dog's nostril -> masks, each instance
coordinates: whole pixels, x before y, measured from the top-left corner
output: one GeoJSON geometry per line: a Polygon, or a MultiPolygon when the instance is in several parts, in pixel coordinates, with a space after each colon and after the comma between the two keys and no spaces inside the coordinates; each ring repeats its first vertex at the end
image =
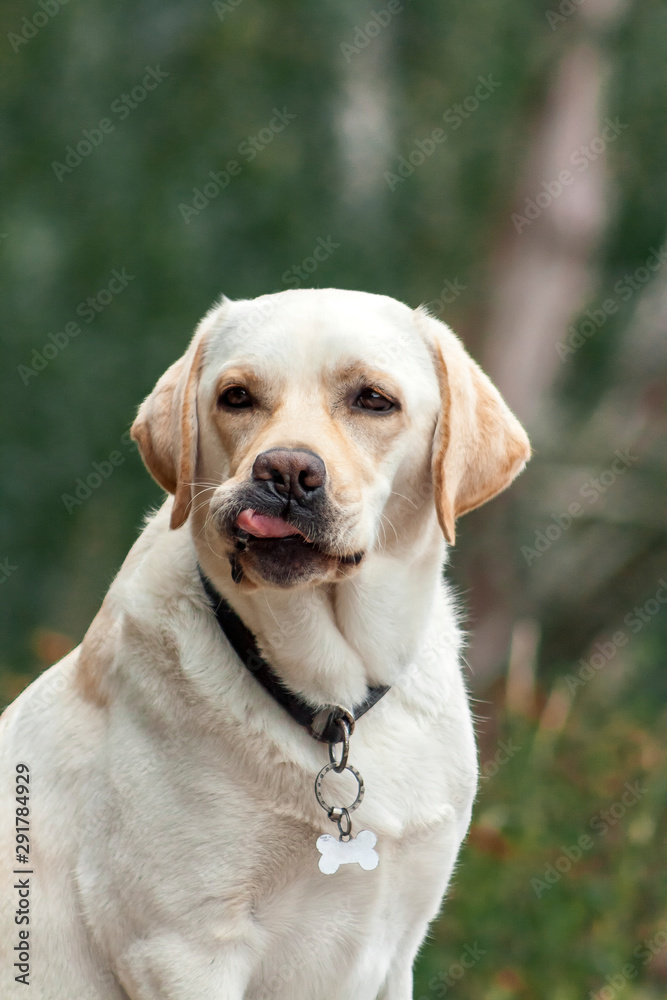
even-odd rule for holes
{"type": "Polygon", "coordinates": [[[255,480],[270,482],[278,492],[295,499],[303,499],[311,496],[324,485],[326,474],[325,465],[321,458],[313,452],[296,449],[272,449],[258,455],[253,465],[252,475],[255,480]]]}
{"type": "Polygon", "coordinates": [[[298,480],[300,487],[305,491],[313,491],[318,489],[323,485],[325,476],[323,463],[321,469],[316,465],[304,469],[299,473],[298,480]]]}

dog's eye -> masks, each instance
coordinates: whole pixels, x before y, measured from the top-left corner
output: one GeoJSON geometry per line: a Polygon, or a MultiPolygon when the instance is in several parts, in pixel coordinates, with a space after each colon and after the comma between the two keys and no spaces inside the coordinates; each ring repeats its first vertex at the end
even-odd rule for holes
{"type": "Polygon", "coordinates": [[[376,412],[386,412],[396,408],[395,402],[376,389],[368,387],[359,392],[354,402],[354,407],[376,412]]]}
{"type": "Polygon", "coordinates": [[[235,385],[227,388],[219,395],[217,403],[219,407],[223,407],[236,409],[252,407],[253,399],[249,392],[242,386],[235,385]]]}

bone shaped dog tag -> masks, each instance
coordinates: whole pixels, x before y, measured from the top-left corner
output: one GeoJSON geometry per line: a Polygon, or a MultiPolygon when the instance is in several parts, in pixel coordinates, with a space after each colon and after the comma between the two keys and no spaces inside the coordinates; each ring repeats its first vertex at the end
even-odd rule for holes
{"type": "Polygon", "coordinates": [[[321,855],[318,864],[320,871],[325,874],[334,874],[342,864],[358,863],[365,870],[373,870],[379,865],[379,854],[373,849],[377,841],[377,837],[372,831],[362,830],[356,837],[346,841],[342,841],[329,834],[320,835],[316,843],[317,848],[321,855]]]}

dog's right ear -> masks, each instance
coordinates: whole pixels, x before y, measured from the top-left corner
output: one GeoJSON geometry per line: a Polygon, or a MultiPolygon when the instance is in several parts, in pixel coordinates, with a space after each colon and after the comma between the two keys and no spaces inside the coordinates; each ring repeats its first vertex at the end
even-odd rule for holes
{"type": "Polygon", "coordinates": [[[175,451],[173,444],[173,415],[178,384],[184,365],[184,358],[179,358],[160,378],[154,389],[141,405],[130,432],[132,438],[137,444],[142,458],[148,470],[156,481],[169,493],[175,494],[178,480],[175,451]]]}
{"type": "Polygon", "coordinates": [[[136,442],[145,465],[156,481],[168,492],[175,496],[171,517],[171,528],[179,528],[187,519],[192,500],[197,459],[198,427],[196,398],[205,341],[203,337],[196,336],[185,355],[173,364],[159,380],[154,389],[141,405],[130,433],[136,442]]]}

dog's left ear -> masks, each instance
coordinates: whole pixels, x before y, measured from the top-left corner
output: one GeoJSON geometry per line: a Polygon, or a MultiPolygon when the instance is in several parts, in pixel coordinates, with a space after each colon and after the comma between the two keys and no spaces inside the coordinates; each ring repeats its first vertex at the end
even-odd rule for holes
{"type": "Polygon", "coordinates": [[[454,543],[456,518],[486,502],[506,488],[523,468],[530,456],[530,445],[527,435],[492,383],[467,353],[458,339],[448,327],[421,309],[415,314],[433,355],[440,386],[441,408],[435,431],[432,456],[432,474],[438,519],[445,538],[450,544],[454,543]]]}
{"type": "Polygon", "coordinates": [[[197,393],[205,343],[204,336],[195,335],[186,354],[171,366],[159,380],[154,389],[141,405],[131,431],[131,437],[137,442],[141,456],[149,472],[167,492],[174,494],[170,525],[172,529],[180,527],[187,519],[192,501],[197,459],[198,438],[197,393]]]}

